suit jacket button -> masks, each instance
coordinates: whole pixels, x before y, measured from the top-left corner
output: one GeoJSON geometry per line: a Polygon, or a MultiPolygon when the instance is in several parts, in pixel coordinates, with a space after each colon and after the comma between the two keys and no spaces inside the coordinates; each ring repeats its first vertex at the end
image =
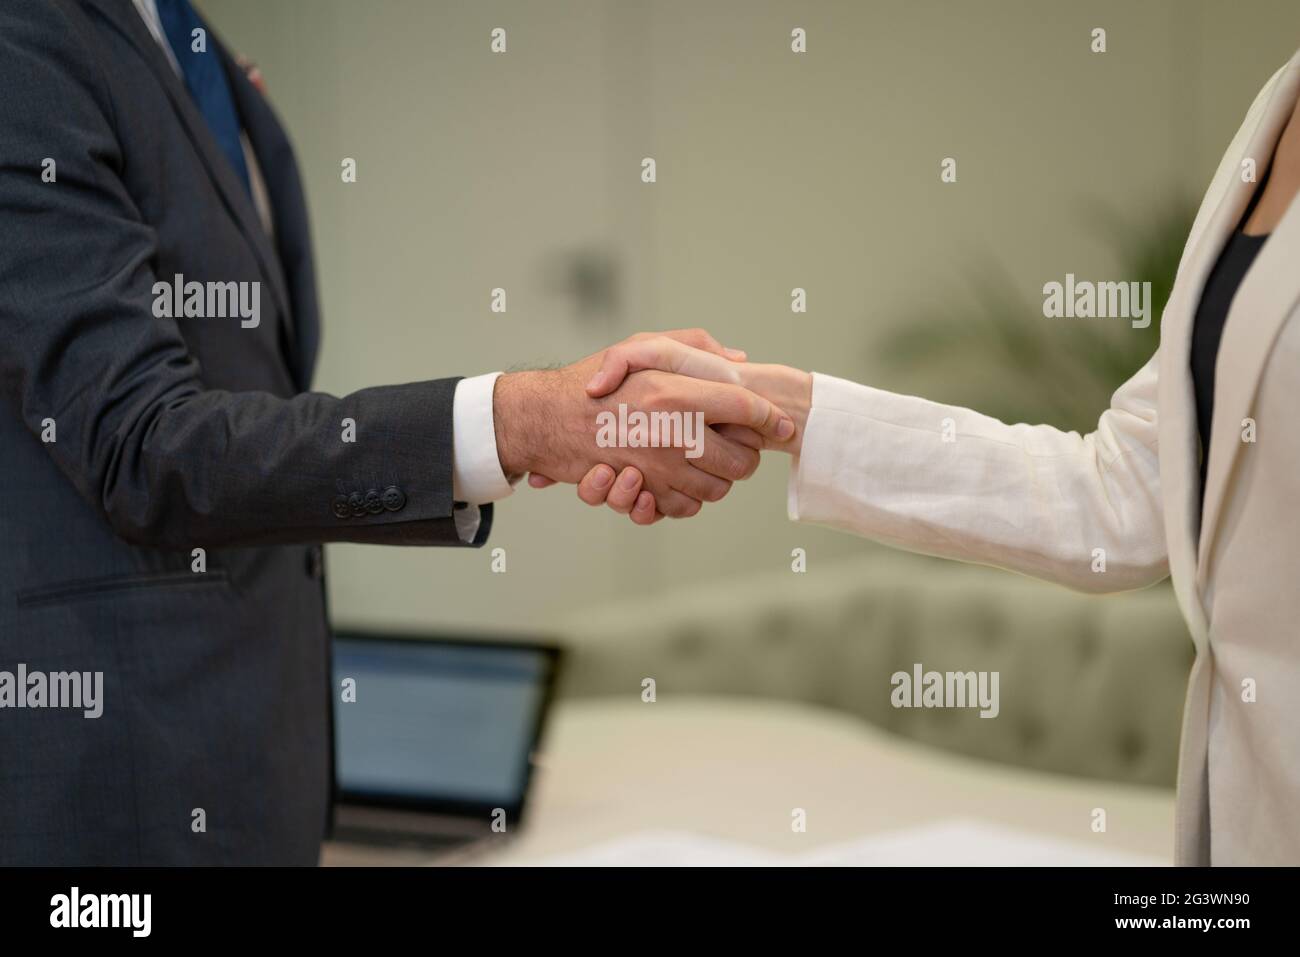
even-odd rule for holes
{"type": "Polygon", "coordinates": [[[337,519],[348,519],[351,515],[351,509],[347,497],[343,496],[337,496],[333,503],[333,512],[337,519]]]}
{"type": "Polygon", "coordinates": [[[406,503],[406,496],[397,486],[389,486],[382,492],[382,503],[383,507],[390,511],[396,512],[402,509],[406,503]]]}
{"type": "Polygon", "coordinates": [[[374,489],[369,489],[365,496],[365,508],[368,513],[372,515],[380,513],[384,508],[380,493],[374,489]]]}
{"type": "Polygon", "coordinates": [[[348,496],[347,503],[350,508],[351,515],[355,517],[360,517],[366,514],[364,497],[359,492],[355,492],[348,496]]]}

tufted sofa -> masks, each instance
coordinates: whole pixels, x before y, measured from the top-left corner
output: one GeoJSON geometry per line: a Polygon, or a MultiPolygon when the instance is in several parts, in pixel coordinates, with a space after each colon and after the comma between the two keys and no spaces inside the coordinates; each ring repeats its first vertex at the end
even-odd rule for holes
{"type": "Polygon", "coordinates": [[[642,679],[654,678],[659,702],[678,694],[730,694],[801,700],[848,712],[890,731],[926,744],[981,758],[1043,770],[1150,785],[1173,785],[1182,703],[1193,649],[1167,583],[1144,591],[1105,597],[1086,596],[997,570],[883,551],[801,574],[788,571],[676,591],[586,610],[565,624],[570,654],[560,693],[572,697],[640,693],[642,679]],[[980,718],[977,709],[895,709],[891,703],[891,676],[920,662],[927,671],[999,671],[1000,713],[993,719],[980,718]]]}

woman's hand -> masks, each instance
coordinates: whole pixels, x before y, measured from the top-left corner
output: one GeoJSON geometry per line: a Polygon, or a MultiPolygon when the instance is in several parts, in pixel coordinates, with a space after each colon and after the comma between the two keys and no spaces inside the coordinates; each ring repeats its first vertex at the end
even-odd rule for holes
{"type": "Polygon", "coordinates": [[[795,432],[789,440],[773,441],[748,428],[732,425],[721,425],[716,428],[722,434],[755,449],[784,451],[796,456],[801,452],[802,441],[811,404],[812,378],[810,373],[785,365],[747,363],[739,367],[739,384],[765,398],[786,412],[794,420],[795,432]]]}

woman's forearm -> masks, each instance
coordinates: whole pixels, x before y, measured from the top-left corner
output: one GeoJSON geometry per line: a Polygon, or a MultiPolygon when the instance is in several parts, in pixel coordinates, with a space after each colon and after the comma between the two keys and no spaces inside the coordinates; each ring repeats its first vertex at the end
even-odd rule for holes
{"type": "Polygon", "coordinates": [[[758,369],[754,388],[779,391],[797,425],[798,455],[790,480],[790,518],[841,528],[907,550],[1004,567],[1087,591],[1116,591],[1148,585],[1166,574],[1154,411],[1156,377],[1154,361],[1117,392],[1112,405],[1087,437],[1046,426],[1009,425],[970,410],[888,392],[824,375],[810,376],[810,389],[803,401],[802,373],[758,369]]]}

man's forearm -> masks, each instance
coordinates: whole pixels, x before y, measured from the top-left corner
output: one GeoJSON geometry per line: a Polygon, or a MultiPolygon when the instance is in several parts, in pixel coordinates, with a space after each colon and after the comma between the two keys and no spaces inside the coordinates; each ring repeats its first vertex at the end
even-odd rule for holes
{"type": "Polygon", "coordinates": [[[559,373],[549,370],[505,373],[497,379],[493,399],[493,416],[498,456],[502,470],[511,482],[516,481],[526,473],[544,468],[547,433],[554,427],[557,403],[560,398],[561,387],[555,380],[559,373]]]}

